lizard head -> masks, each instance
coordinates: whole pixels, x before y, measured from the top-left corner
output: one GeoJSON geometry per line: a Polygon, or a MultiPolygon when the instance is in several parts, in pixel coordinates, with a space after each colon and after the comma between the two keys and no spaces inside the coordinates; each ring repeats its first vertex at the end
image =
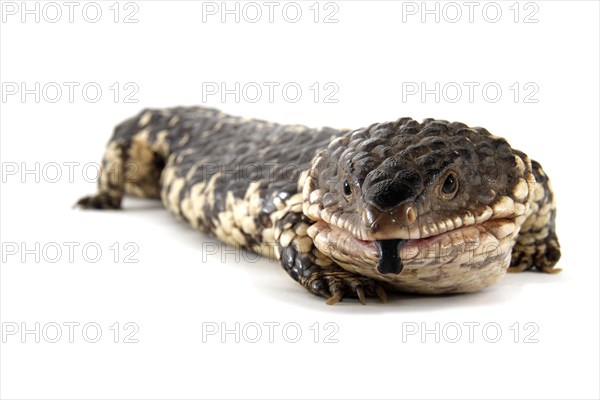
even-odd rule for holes
{"type": "Polygon", "coordinates": [[[432,293],[474,291],[487,286],[504,274],[510,262],[511,248],[527,213],[535,182],[528,157],[510,147],[506,140],[492,135],[483,128],[471,128],[461,123],[428,119],[420,123],[408,117],[393,122],[376,124],[346,133],[330,142],[327,148],[316,154],[303,185],[303,212],[315,222],[308,231],[318,249],[345,269],[385,281],[394,286],[432,293]]]}

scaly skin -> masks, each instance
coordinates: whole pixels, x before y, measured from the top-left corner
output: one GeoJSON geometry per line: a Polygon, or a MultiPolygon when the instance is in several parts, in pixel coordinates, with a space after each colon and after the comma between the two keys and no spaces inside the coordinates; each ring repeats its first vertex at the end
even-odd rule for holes
{"type": "Polygon", "coordinates": [[[428,119],[421,123],[407,118],[355,130],[313,129],[303,126],[288,126],[230,116],[213,109],[199,107],[147,110],[117,126],[104,154],[98,194],[81,199],[78,204],[81,208],[118,209],[125,194],[161,199],[165,207],[181,220],[224,241],[266,255],[275,255],[288,274],[311,292],[328,298],[328,305],[347,297],[357,297],[363,304],[370,295],[386,300],[385,289],[428,294],[473,292],[493,284],[508,271],[521,271],[534,268],[551,274],[561,254],[555,231],[555,202],[550,183],[539,164],[482,128],[470,128],[463,124],[428,119]]]}

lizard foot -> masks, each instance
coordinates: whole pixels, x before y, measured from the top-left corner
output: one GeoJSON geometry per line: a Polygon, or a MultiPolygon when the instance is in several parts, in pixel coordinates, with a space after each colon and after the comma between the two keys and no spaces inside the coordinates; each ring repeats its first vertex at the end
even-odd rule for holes
{"type": "Polygon", "coordinates": [[[326,304],[331,305],[339,302],[345,297],[356,297],[362,304],[366,304],[366,297],[378,297],[383,303],[387,303],[387,296],[385,290],[373,279],[353,274],[346,271],[319,271],[311,274],[306,284],[307,288],[313,293],[327,298],[326,304]]]}

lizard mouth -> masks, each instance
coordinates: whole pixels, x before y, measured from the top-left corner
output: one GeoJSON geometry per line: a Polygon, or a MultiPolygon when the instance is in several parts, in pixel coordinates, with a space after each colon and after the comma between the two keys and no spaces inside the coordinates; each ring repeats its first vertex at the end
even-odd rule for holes
{"type": "MultiPolygon", "coordinates": [[[[355,237],[350,232],[321,220],[312,225],[307,232],[319,250],[342,264],[368,264],[372,267],[381,275],[401,275],[407,264],[416,266],[427,263],[436,263],[441,265],[451,261],[469,252],[480,248],[482,243],[489,243],[492,237],[496,243],[502,241],[509,236],[516,235],[518,229],[513,220],[505,219],[491,219],[482,223],[465,226],[427,237],[414,239],[390,238],[391,239],[363,240],[355,237]]],[[[487,251],[498,250],[490,247],[487,251]]]]}

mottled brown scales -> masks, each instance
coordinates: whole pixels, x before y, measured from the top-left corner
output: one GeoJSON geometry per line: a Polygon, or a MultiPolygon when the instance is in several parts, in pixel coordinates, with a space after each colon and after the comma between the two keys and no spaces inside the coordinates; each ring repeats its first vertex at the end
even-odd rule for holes
{"type": "Polygon", "coordinates": [[[146,110],[117,126],[104,154],[97,194],[78,201],[81,208],[118,209],[125,194],[159,199],[172,214],[199,230],[216,236],[224,242],[277,258],[291,277],[315,294],[327,297],[329,305],[349,296],[364,302],[367,295],[386,300],[385,289],[427,294],[469,292],[490,286],[508,271],[521,271],[533,268],[552,273],[561,253],[555,231],[555,202],[550,182],[539,164],[482,128],[472,128],[460,123],[428,119],[420,123],[408,117],[351,131],[279,124],[230,116],[217,110],[200,107],[181,107],[161,110],[146,110]]]}

